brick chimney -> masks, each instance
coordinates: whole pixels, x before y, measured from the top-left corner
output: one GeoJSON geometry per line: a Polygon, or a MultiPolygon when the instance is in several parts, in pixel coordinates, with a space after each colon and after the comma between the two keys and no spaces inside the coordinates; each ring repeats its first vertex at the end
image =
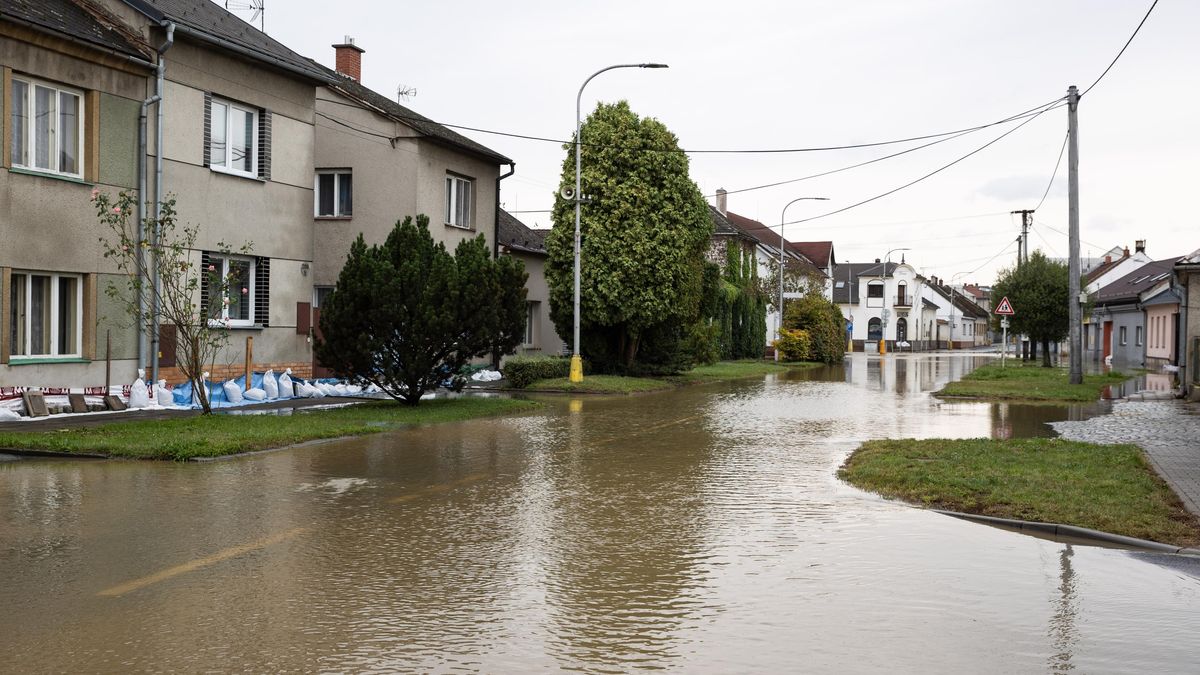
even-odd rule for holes
{"type": "Polygon", "coordinates": [[[726,215],[727,211],[727,191],[723,188],[718,188],[716,191],[716,204],[715,208],[723,215],[726,215]]]}
{"type": "Polygon", "coordinates": [[[1125,247],[1123,251],[1123,258],[1129,258],[1130,256],[1130,252],[1128,247],[1125,247]]]}
{"type": "Polygon", "coordinates": [[[335,48],[336,60],[335,69],[338,73],[349,77],[357,82],[361,82],[361,55],[365,50],[355,45],[352,36],[345,36],[344,43],[331,45],[335,48]]]}
{"type": "Polygon", "coordinates": [[[1146,240],[1135,240],[1135,251],[1138,253],[1145,253],[1146,244],[1146,240]]]}

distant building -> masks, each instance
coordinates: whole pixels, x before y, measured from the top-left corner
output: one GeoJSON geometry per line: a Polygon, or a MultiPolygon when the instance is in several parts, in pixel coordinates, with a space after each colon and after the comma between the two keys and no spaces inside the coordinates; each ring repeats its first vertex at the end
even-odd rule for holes
{"type": "Polygon", "coordinates": [[[549,291],[545,276],[545,264],[547,253],[544,242],[548,230],[532,230],[508,212],[500,209],[497,225],[497,239],[500,254],[513,256],[523,262],[527,273],[526,319],[524,337],[516,353],[526,355],[540,354],[555,355],[564,351],[564,340],[558,335],[550,314],[549,291]]]}

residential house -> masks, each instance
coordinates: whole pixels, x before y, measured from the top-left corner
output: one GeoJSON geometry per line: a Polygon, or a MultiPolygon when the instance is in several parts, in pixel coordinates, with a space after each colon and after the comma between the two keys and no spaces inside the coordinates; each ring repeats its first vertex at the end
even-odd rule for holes
{"type": "Polygon", "coordinates": [[[137,189],[137,116],[154,72],[154,50],[144,36],[126,28],[106,9],[65,0],[35,2],[0,1],[0,118],[3,122],[3,141],[0,145],[0,318],[0,386],[103,386],[107,338],[113,338],[113,373],[129,382],[136,364],[134,332],[123,327],[121,308],[109,300],[103,289],[120,280],[114,264],[105,258],[98,238],[106,234],[89,200],[92,188],[108,193],[137,189]]]}
{"type": "Polygon", "coordinates": [[[847,322],[848,343],[854,351],[877,351],[880,339],[888,343],[888,348],[894,349],[897,342],[904,342],[917,349],[929,348],[924,342],[934,339],[933,327],[926,327],[926,321],[935,321],[935,315],[925,316],[927,302],[922,302],[923,280],[910,265],[903,261],[899,263],[884,262],[877,259],[872,263],[842,263],[832,281],[833,301],[839,305],[847,322]]]}
{"type": "Polygon", "coordinates": [[[1174,288],[1181,298],[1179,319],[1175,345],[1180,371],[1182,387],[1186,396],[1193,401],[1200,401],[1200,249],[1175,262],[1173,269],[1176,281],[1174,288]]]}
{"type": "Polygon", "coordinates": [[[927,297],[931,298],[939,307],[939,315],[945,315],[945,325],[948,329],[945,337],[951,349],[959,349],[986,346],[991,344],[990,323],[991,314],[988,310],[976,302],[974,294],[964,292],[943,284],[941,279],[934,277],[923,287],[928,290],[927,297]]]}
{"type": "Polygon", "coordinates": [[[1085,343],[1085,357],[1090,357],[1094,361],[1110,361],[1116,367],[1144,367],[1146,354],[1146,315],[1142,305],[1143,294],[1156,287],[1165,288],[1164,282],[1171,277],[1174,265],[1178,258],[1171,258],[1145,264],[1115,281],[1100,288],[1093,295],[1091,317],[1101,338],[1085,343]]]}
{"type": "Polygon", "coordinates": [[[524,355],[556,355],[564,352],[565,342],[558,334],[550,315],[550,297],[545,275],[545,265],[547,254],[544,239],[548,231],[531,229],[502,208],[499,212],[496,234],[500,254],[512,256],[522,261],[528,274],[526,304],[526,320],[524,338],[516,353],[524,355]]]}
{"type": "MultiPolygon", "coordinates": [[[[1131,254],[1128,247],[1116,247],[1083,273],[1082,290],[1092,296],[1100,289],[1135,271],[1152,260],[1145,251],[1146,245],[1145,240],[1136,240],[1135,251],[1131,254]]],[[[1082,321],[1082,339],[1085,350],[1096,350],[1102,341],[1102,324],[1085,311],[1082,321]]]]}
{"type": "Polygon", "coordinates": [[[327,78],[316,97],[315,164],[304,183],[313,191],[307,206],[312,240],[318,243],[308,292],[299,311],[312,313],[311,326],[318,326],[321,301],[333,289],[352,243],[361,232],[368,244],[381,244],[400,219],[421,214],[429,215],[431,236],[451,250],[463,239],[483,235],[496,253],[499,243],[496,233],[500,179],[512,173],[514,161],[360,84],[364,50],[348,38],[334,46],[337,71],[309,62],[327,78]],[[509,165],[508,174],[500,175],[501,164],[509,165]]]}
{"type": "MultiPolygon", "coordinates": [[[[785,270],[803,275],[824,286],[827,279],[824,272],[810,260],[788,246],[785,240],[782,253],[779,233],[760,222],[734,213],[727,209],[727,198],[725,190],[717,189],[715,211],[721,218],[721,223],[714,221],[717,226],[727,224],[737,231],[739,241],[746,246],[753,245],[760,278],[767,279],[772,278],[782,255],[785,270]]],[[[767,325],[766,340],[768,345],[776,338],[781,321],[781,315],[773,306],[779,303],[774,302],[768,308],[766,320],[767,325]]],[[[785,298],[796,297],[797,293],[785,289],[785,298]]]]}

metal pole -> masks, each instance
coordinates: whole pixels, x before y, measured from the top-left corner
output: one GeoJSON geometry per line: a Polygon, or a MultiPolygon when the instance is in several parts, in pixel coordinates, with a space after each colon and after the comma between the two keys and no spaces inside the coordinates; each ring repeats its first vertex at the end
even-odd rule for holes
{"type": "Polygon", "coordinates": [[[1078,141],[1077,111],[1079,96],[1076,86],[1072,85],[1068,91],[1068,133],[1069,221],[1069,296],[1068,300],[1070,353],[1069,380],[1070,384],[1079,384],[1083,383],[1082,362],[1082,346],[1080,292],[1080,245],[1079,222],[1078,141]]]}
{"type": "Polygon", "coordinates": [[[595,72],[585,80],[577,95],[576,116],[576,130],[574,142],[575,158],[575,188],[572,196],[575,206],[573,293],[573,349],[570,366],[569,375],[570,382],[580,382],[584,379],[580,351],[580,291],[581,285],[580,266],[581,244],[581,205],[582,201],[581,182],[581,100],[584,89],[593,78],[606,71],[621,68],[667,68],[667,64],[651,63],[640,64],[620,64],[607,67],[595,72]]]}

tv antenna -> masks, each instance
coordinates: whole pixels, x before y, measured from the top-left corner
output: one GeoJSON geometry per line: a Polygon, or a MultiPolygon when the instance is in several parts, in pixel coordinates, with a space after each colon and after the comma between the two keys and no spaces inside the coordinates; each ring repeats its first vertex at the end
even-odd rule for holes
{"type": "Polygon", "coordinates": [[[251,11],[248,21],[252,26],[255,20],[260,20],[260,31],[265,32],[265,0],[225,0],[224,4],[226,9],[232,11],[240,12],[251,11]]]}
{"type": "Polygon", "coordinates": [[[398,86],[396,95],[398,103],[402,101],[407,101],[416,96],[418,90],[414,87],[410,87],[402,84],[398,86]]]}

